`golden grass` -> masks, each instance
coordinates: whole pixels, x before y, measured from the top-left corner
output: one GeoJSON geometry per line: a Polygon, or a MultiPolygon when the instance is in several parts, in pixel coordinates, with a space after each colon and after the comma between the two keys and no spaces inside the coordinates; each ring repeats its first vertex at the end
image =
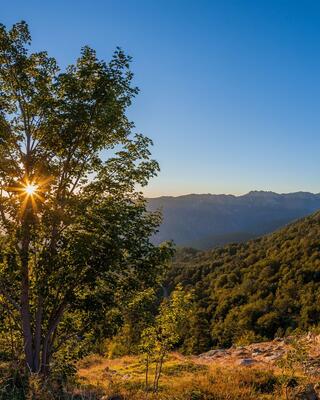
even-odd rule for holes
{"type": "Polygon", "coordinates": [[[207,365],[201,364],[197,360],[172,353],[164,366],[159,388],[159,394],[145,393],[144,388],[144,369],[137,357],[128,356],[113,360],[109,360],[98,356],[92,356],[82,361],[79,365],[78,373],[79,383],[101,389],[108,397],[117,395],[124,399],[141,400],[146,399],[151,400],[155,399],[160,400],[233,400],[282,399],[279,377],[270,369],[264,370],[253,367],[238,367],[207,365]]]}

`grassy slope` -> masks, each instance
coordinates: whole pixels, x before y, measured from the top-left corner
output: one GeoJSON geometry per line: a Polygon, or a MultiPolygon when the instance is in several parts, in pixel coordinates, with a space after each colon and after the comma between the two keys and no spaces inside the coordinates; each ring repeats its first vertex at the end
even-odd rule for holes
{"type": "MultiPolygon", "coordinates": [[[[256,399],[267,400],[286,400],[286,391],[290,394],[289,399],[297,398],[293,396],[305,390],[307,385],[319,382],[319,369],[310,371],[305,365],[313,365],[313,360],[317,360],[319,356],[319,347],[318,342],[320,335],[315,335],[309,339],[308,336],[287,338],[282,344],[286,350],[281,359],[275,361],[260,360],[250,366],[239,366],[239,361],[246,357],[241,354],[246,348],[232,348],[228,350],[233,353],[233,357],[211,358],[206,355],[199,357],[191,356],[187,357],[177,353],[170,354],[164,365],[159,392],[155,394],[145,392],[145,370],[138,356],[128,356],[112,360],[93,355],[79,362],[78,378],[82,388],[86,387],[90,391],[104,393],[107,397],[124,400],[152,399],[165,400],[252,400],[256,399]],[[288,382],[292,381],[293,377],[296,385],[290,389],[286,388],[288,382]]],[[[278,341],[257,344],[253,347],[264,347],[271,350],[278,341]]],[[[250,346],[246,346],[249,351],[250,346]]]]}
{"type": "Polygon", "coordinates": [[[84,361],[79,365],[78,376],[82,384],[100,388],[109,395],[122,395],[124,399],[141,400],[146,398],[164,400],[203,400],[207,399],[226,400],[282,399],[279,390],[278,379],[272,370],[262,370],[254,368],[224,367],[213,365],[207,365],[196,362],[190,358],[183,357],[178,354],[172,354],[164,366],[159,393],[156,395],[144,392],[144,385],[145,375],[144,370],[137,357],[125,357],[113,360],[108,360],[102,357],[92,356],[84,361]]]}

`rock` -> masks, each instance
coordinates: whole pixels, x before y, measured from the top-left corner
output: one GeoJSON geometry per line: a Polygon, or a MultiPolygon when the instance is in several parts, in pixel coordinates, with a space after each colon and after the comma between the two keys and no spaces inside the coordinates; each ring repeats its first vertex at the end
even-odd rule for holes
{"type": "Polygon", "coordinates": [[[263,352],[265,351],[260,348],[252,348],[252,351],[255,353],[259,353],[260,354],[265,353],[263,352]]]}
{"type": "Polygon", "coordinates": [[[247,358],[239,360],[238,365],[245,366],[249,366],[255,363],[256,361],[251,358],[247,358]]]}
{"type": "Polygon", "coordinates": [[[215,350],[211,350],[207,352],[203,353],[199,355],[200,358],[205,357],[210,357],[208,358],[215,357],[217,354],[222,355],[220,354],[225,353],[225,350],[224,349],[213,349],[215,350]]]}
{"type": "Polygon", "coordinates": [[[313,385],[312,384],[308,384],[307,386],[294,395],[293,400],[318,400],[319,398],[317,394],[313,385]]]}
{"type": "Polygon", "coordinates": [[[235,356],[239,356],[241,357],[248,356],[248,351],[246,350],[236,350],[234,353],[235,356]]]}
{"type": "Polygon", "coordinates": [[[210,351],[203,353],[199,355],[200,358],[205,357],[211,357],[215,355],[217,351],[218,350],[210,350],[210,351]]]}
{"type": "Polygon", "coordinates": [[[227,356],[226,355],[226,353],[224,352],[217,352],[214,357],[215,358],[219,358],[227,356]]]}
{"type": "Polygon", "coordinates": [[[260,348],[253,348],[252,351],[252,356],[255,357],[264,355],[265,352],[266,351],[260,348]]]}
{"type": "Polygon", "coordinates": [[[229,351],[228,351],[224,349],[214,349],[216,350],[211,350],[205,353],[200,354],[198,357],[200,358],[209,359],[220,358],[230,354],[229,351]]]}
{"type": "Polygon", "coordinates": [[[280,359],[283,355],[283,353],[277,353],[270,355],[267,357],[268,361],[271,361],[280,359]]]}

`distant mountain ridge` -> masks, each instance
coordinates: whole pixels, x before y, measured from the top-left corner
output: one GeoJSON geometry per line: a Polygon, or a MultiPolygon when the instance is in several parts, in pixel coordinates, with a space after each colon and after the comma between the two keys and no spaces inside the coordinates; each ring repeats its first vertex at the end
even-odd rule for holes
{"type": "Polygon", "coordinates": [[[298,219],[306,216],[320,209],[320,195],[307,192],[300,192],[281,194],[268,191],[252,191],[244,195],[239,196],[223,194],[219,195],[211,194],[192,194],[175,197],[167,196],[148,199],[148,209],[152,211],[161,210],[163,214],[163,222],[158,233],[153,239],[157,244],[167,240],[173,240],[178,246],[193,247],[200,249],[207,249],[227,244],[233,242],[243,242],[274,231],[298,219]]]}

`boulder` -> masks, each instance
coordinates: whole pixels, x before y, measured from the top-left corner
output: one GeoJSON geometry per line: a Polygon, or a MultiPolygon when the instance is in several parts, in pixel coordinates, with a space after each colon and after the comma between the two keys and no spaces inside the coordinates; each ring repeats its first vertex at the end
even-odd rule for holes
{"type": "Polygon", "coordinates": [[[314,385],[310,384],[307,385],[292,397],[293,400],[319,400],[319,398],[315,389],[314,385]]]}
{"type": "Polygon", "coordinates": [[[217,356],[220,357],[226,353],[226,350],[224,349],[214,349],[207,352],[203,353],[198,356],[201,358],[212,358],[217,356]]]}
{"type": "Polygon", "coordinates": [[[249,366],[257,362],[254,359],[250,358],[246,358],[244,359],[239,360],[238,365],[245,366],[249,366]]]}

